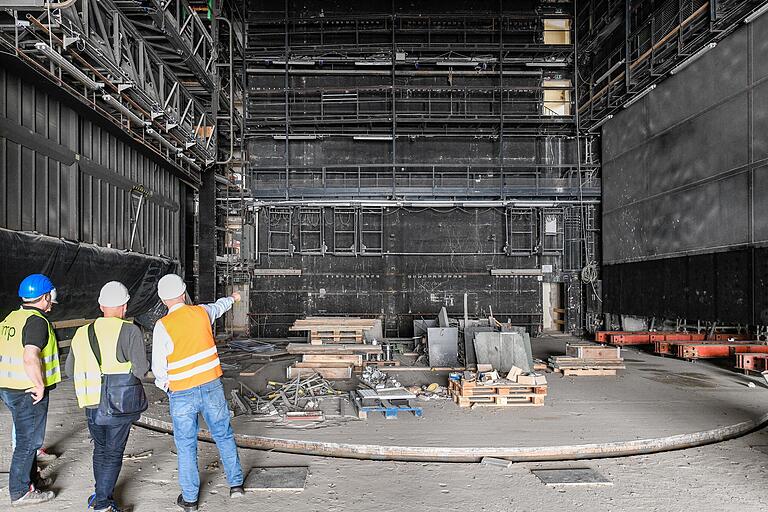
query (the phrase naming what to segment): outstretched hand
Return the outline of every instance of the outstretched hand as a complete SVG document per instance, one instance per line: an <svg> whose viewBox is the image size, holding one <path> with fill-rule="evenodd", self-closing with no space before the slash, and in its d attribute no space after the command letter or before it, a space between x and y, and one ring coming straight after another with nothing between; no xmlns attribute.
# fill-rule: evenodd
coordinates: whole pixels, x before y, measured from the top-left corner
<svg viewBox="0 0 768 512"><path fill-rule="evenodd" d="M241 294L238 292L233 292L231 295L235 302L239 302L241 299Z"/></svg>

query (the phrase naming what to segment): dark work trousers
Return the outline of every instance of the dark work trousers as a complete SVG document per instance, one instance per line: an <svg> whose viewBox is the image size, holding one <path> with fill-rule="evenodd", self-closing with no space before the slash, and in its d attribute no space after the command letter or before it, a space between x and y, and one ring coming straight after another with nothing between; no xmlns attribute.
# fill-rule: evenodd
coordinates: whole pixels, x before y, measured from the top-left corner
<svg viewBox="0 0 768 512"><path fill-rule="evenodd" d="M95 497L91 504L94 509L98 510L107 508L113 501L113 492L121 470L124 452L132 424L130 421L113 425L96 425L96 409L86 409L89 430L94 443L93 464L93 471L95 482Z"/></svg>
<svg viewBox="0 0 768 512"><path fill-rule="evenodd" d="M48 411L49 397L47 389L42 400L34 405L32 395L22 390L0 388L0 397L11 412L16 434L16 444L12 457L9 478L10 499L14 501L22 497L30 490L30 486L37 478L37 462L36 458L37 450L42 447L45 435Z"/></svg>

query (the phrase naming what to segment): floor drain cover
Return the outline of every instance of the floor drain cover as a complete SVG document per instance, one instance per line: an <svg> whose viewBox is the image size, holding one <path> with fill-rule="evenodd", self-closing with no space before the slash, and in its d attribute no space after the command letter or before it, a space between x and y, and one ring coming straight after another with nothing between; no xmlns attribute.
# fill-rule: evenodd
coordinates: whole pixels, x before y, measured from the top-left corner
<svg viewBox="0 0 768 512"><path fill-rule="evenodd" d="M613 485L611 481L607 479L601 474L590 468L568 468L564 469L538 469L532 470L532 473L541 480L544 484L549 485Z"/></svg>

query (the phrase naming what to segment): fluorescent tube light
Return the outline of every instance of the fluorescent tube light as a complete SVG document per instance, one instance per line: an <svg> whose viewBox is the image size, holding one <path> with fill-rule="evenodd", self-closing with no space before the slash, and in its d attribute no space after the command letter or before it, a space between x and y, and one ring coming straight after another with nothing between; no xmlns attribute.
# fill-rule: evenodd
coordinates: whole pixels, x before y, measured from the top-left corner
<svg viewBox="0 0 768 512"><path fill-rule="evenodd" d="M589 127L588 131L591 132L595 130L600 127L608 121L614 117L614 116L615 115L611 114L602 119L596 123L590 128Z"/></svg>
<svg viewBox="0 0 768 512"><path fill-rule="evenodd" d="M568 66L568 63L563 61L536 61L532 62L527 62L524 64L528 67L564 67Z"/></svg>
<svg viewBox="0 0 768 512"><path fill-rule="evenodd" d="M473 67L479 65L479 61L461 60L448 60L444 61L436 61L435 64L439 66L456 66L454 67L463 66L469 66Z"/></svg>
<svg viewBox="0 0 768 512"><path fill-rule="evenodd" d="M393 63L390 61L368 61L362 60L364 61L355 61L354 64L356 66L389 66Z"/></svg>
<svg viewBox="0 0 768 512"><path fill-rule="evenodd" d="M315 135L287 135L288 140L316 140L318 137ZM273 135L273 140L286 140L286 135Z"/></svg>
<svg viewBox="0 0 768 512"><path fill-rule="evenodd" d="M358 135L353 137L353 140L364 141L392 141L392 135Z"/></svg>
<svg viewBox="0 0 768 512"><path fill-rule="evenodd" d="M717 42L712 42L706 45L683 62L675 67L670 71L670 74L674 75L694 62L700 58L706 53L717 46Z"/></svg>
<svg viewBox="0 0 768 512"><path fill-rule="evenodd" d="M41 42L35 43L35 48L40 51L75 78L86 86L89 90L95 90L104 87L103 83L96 82L89 77L82 71L69 61L45 43Z"/></svg>
<svg viewBox="0 0 768 512"><path fill-rule="evenodd" d="M148 126L152 123L144 120L112 96L108 94L105 94L101 97L104 101L127 117L132 121L135 126Z"/></svg>
<svg viewBox="0 0 768 512"><path fill-rule="evenodd" d="M607 78L615 71L625 63L625 59L622 59L611 67L611 68L602 75L595 80L594 85L598 84Z"/></svg>
<svg viewBox="0 0 768 512"><path fill-rule="evenodd" d="M181 150L158 133L158 132L151 128L147 128L145 132L155 139L162 145L168 149L177 153Z"/></svg>
<svg viewBox="0 0 768 512"><path fill-rule="evenodd" d="M744 19L744 23L750 23L763 14L768 11L768 3L767 3L749 15Z"/></svg>
<svg viewBox="0 0 768 512"><path fill-rule="evenodd" d="M195 159L191 158L185 154L181 151L179 151L177 155L180 159L184 160L187 163L194 169L198 171L202 170L201 169L200 165L198 165L195 161Z"/></svg>
<svg viewBox="0 0 768 512"><path fill-rule="evenodd" d="M656 88L656 84L653 84L638 94L628 101L623 105L623 108L627 108L636 102Z"/></svg>

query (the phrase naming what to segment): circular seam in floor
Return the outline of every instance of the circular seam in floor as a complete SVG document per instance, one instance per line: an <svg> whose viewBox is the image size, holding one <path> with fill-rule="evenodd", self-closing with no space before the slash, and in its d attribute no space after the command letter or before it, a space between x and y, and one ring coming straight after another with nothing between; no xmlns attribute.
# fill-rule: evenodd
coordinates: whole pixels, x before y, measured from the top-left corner
<svg viewBox="0 0 768 512"><path fill-rule="evenodd" d="M339 443L284 439L235 433L236 445L246 448L306 455L371 460L415 461L424 462L478 462L484 457L495 457L517 462L526 461L560 461L628 456L684 449L720 442L742 436L768 423L768 412L751 420L703 431L656 438L614 442L571 445L528 447L439 447L417 446L391 446L372 444ZM168 433L173 433L173 423L144 415L136 422L139 426ZM213 442L208 430L201 430L199 440Z"/></svg>

